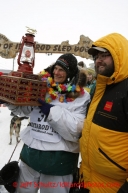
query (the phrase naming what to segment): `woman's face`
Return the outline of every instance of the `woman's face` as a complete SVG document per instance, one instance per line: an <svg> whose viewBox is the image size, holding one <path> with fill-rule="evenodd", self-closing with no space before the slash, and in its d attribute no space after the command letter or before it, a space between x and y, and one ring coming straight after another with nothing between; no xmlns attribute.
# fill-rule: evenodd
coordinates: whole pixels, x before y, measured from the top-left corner
<svg viewBox="0 0 128 193"><path fill-rule="evenodd" d="M61 83L61 84L65 82L66 80L67 75L65 70L63 68L58 65L57 64L54 68L53 72L54 80L56 83Z"/></svg>
<svg viewBox="0 0 128 193"><path fill-rule="evenodd" d="M88 74L87 77L87 81L89 81L89 82L93 80L93 75L92 74Z"/></svg>

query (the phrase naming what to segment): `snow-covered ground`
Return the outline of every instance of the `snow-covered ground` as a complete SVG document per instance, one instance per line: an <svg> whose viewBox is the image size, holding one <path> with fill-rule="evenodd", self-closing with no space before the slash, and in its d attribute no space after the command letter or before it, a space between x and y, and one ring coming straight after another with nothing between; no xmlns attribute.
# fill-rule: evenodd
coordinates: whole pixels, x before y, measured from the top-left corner
<svg viewBox="0 0 128 193"><path fill-rule="evenodd" d="M11 159L11 161L18 161L19 159L20 152L23 145L23 143L21 140L18 144L15 151L13 150L15 149L16 143L16 138L13 134L12 143L12 145L9 145L10 140L10 136L9 132L10 128L10 121L12 118L12 116L10 116L10 109L9 111L7 107L0 107L0 168L1 170L3 166L4 167L5 164L7 164L13 152L14 151L14 153ZM26 127L28 123L28 119L24 119L22 122L21 126L21 130L25 128ZM5 190L4 186L0 186L0 193L7 193L6 188Z"/></svg>

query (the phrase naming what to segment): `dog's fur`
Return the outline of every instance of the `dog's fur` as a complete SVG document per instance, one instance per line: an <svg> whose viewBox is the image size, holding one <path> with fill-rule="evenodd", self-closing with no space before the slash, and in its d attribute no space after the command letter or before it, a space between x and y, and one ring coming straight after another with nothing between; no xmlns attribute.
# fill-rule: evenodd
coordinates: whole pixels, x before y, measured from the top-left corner
<svg viewBox="0 0 128 193"><path fill-rule="evenodd" d="M27 118L25 117L19 117L15 115L11 120L10 125L10 143L9 143L11 146L12 142L12 136L15 131L16 139L17 144L19 142L18 138L19 136L21 125L21 121Z"/></svg>

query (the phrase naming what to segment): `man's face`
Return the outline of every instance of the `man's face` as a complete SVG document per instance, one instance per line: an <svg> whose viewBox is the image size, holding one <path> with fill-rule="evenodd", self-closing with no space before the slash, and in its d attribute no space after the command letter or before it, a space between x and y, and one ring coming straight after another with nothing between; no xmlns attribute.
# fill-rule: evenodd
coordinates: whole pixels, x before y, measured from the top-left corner
<svg viewBox="0 0 128 193"><path fill-rule="evenodd" d="M114 73L114 64L113 59L110 53L108 52L102 53L104 52L100 52L94 57L95 67L96 75L100 74L101 75L109 77Z"/></svg>
<svg viewBox="0 0 128 193"><path fill-rule="evenodd" d="M53 73L54 77L54 81L57 83L64 83L66 79L67 75L65 70L61 67L58 65L57 64L54 68Z"/></svg>

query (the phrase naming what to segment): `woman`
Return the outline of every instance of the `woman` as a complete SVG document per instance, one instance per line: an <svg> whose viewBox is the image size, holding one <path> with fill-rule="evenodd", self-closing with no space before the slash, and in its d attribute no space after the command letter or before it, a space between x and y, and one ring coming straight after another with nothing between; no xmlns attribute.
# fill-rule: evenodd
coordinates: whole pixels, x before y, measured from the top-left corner
<svg viewBox="0 0 128 193"><path fill-rule="evenodd" d="M91 99L93 95L95 90L96 84L95 71L95 70L91 68L87 68L87 83L85 89L86 90L90 93L91 97Z"/></svg>
<svg viewBox="0 0 128 193"><path fill-rule="evenodd" d="M40 74L42 81L47 81L47 85L48 87L46 96L44 101L40 99L38 100L41 106L32 107L30 106L15 106L11 104L7 104L8 108L14 113L21 116L30 116L30 122L26 129L22 131L20 136L24 143L23 149L20 154L21 163L20 164L20 173L18 181L17 193L29 193L27 192L36 193L40 187L40 193L54 193L59 192L64 193L68 193L70 189L71 184L73 180L73 175L76 171L78 161L79 149L79 138L81 133L86 112L86 108L88 103L90 99L90 95L82 88L81 84L81 80L79 78L79 71L77 65L77 59L71 54L64 54L59 57L51 69L51 75L49 78L49 73L42 71ZM27 187L24 186L25 182L31 182Z"/></svg>

